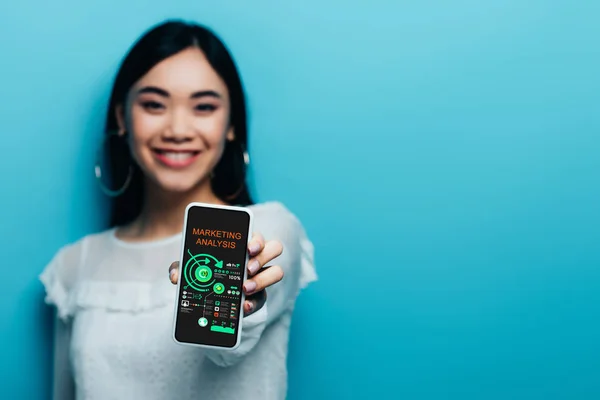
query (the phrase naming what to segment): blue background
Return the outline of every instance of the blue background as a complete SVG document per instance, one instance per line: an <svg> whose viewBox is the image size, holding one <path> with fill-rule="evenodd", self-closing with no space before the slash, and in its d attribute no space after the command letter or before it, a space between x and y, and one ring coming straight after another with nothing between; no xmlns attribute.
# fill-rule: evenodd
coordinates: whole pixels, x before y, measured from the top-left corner
<svg viewBox="0 0 600 400"><path fill-rule="evenodd" d="M600 399L600 23L600 1L372 1L350 6L347 1L176 1L169 5L163 1L41 2L25 1L0 4L0 64L2 155L0 159L0 225L4 270L0 291L0 399L46 399L50 383L50 317L37 276L58 247L98 228L105 217L105 202L93 182L92 166L113 74L122 55L144 29L166 17L183 17L204 22L216 29L230 46L240 66L250 98L253 187L258 200L281 200L300 217L314 242L320 281L302 294L293 330L290 360L290 399L369 398L432 399Z"/></svg>

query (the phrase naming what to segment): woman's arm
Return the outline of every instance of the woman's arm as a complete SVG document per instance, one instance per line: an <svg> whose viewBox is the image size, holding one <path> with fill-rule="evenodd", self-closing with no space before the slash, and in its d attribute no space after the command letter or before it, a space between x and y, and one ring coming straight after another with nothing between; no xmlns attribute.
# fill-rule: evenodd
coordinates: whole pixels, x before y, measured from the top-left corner
<svg viewBox="0 0 600 400"><path fill-rule="evenodd" d="M317 278L313 268L313 248L306 235L303 227L294 215L288 212L281 212L273 220L274 227L267 237L265 234L265 240L278 240L283 246L283 253L267 265L278 265L284 270L284 276L281 281L265 289L267 294L266 303L257 311L248 316L243 318L240 346L234 350L209 349L205 351L206 356L216 364L223 367L234 365L253 349L259 341L265 328L287 311L293 309L297 297L301 289L309 282Z"/></svg>
<svg viewBox="0 0 600 400"><path fill-rule="evenodd" d="M75 386L69 360L69 353L71 330L71 323L62 320L56 316L54 323L54 337L53 360L53 365L52 400L75 400Z"/></svg>
<svg viewBox="0 0 600 400"><path fill-rule="evenodd" d="M69 306L70 291L78 277L78 269L81 264L84 252L84 241L80 240L74 243L66 245L60 248L43 270L39 277L45 289L46 295L45 300L46 304L55 306L53 349L52 388L52 400L74 400L76 391L69 357L72 327L72 311Z"/></svg>

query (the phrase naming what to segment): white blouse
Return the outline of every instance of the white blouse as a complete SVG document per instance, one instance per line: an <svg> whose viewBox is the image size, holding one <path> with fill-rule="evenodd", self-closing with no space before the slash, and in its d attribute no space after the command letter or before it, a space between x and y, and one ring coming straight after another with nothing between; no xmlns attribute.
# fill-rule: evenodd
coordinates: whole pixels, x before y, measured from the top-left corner
<svg viewBox="0 0 600 400"><path fill-rule="evenodd" d="M281 203L270 202L250 206L254 214L254 231L261 233L266 240L275 239L282 241L284 253L271 263L283 267L285 275L283 280L269 288L265 307L244 319L240 346L236 350L200 349L176 344L172 338L174 303L177 299L176 288L168 279L168 266L180 256L181 234L155 241L134 243L122 241L115 236L115 229L89 235L60 249L40 276L47 293L46 302L56 306L58 317L56 326L54 366L54 400L91 400L134 399L154 400L181 399L242 400L246 399L277 400L286 398L288 339L292 313L299 291L317 278L314 266L314 249L299 220Z"/></svg>

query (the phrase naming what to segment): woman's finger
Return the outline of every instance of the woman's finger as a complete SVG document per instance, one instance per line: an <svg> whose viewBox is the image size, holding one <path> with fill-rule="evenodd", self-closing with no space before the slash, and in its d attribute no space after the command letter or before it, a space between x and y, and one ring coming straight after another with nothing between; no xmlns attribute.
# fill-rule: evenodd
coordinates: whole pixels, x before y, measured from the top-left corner
<svg viewBox="0 0 600 400"><path fill-rule="evenodd" d="M270 267L264 268L252 278L246 281L243 286L243 289L246 294L249 295L259 292L272 285L282 280L284 276L283 269L279 266L274 266Z"/></svg>
<svg viewBox="0 0 600 400"><path fill-rule="evenodd" d="M260 233L256 232L254 232L252 238L249 243L248 248L249 253L251 257L252 257L261 252L265 246L265 242L263 237Z"/></svg>
<svg viewBox="0 0 600 400"><path fill-rule="evenodd" d="M176 261L170 265L169 270L169 277L172 284L177 284L178 278L179 267L179 263L180 262Z"/></svg>
<svg viewBox="0 0 600 400"><path fill-rule="evenodd" d="M257 273L259 269L267 264L277 257L281 255L283 251L283 246L279 241L275 240L271 240L266 242L262 251L255 257L248 261L248 270L250 277Z"/></svg>
<svg viewBox="0 0 600 400"><path fill-rule="evenodd" d="M259 292L252 295L246 297L243 309L244 311L244 316L248 316L254 313L262 308L266 302L267 294L265 290Z"/></svg>

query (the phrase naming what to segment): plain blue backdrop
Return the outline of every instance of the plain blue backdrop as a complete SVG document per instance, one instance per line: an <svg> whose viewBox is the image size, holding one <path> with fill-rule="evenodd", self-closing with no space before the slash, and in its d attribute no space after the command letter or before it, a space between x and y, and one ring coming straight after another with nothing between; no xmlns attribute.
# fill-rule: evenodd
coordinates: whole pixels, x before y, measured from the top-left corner
<svg viewBox="0 0 600 400"><path fill-rule="evenodd" d="M290 399L600 399L600 1L372 1L351 5L346 1L160 1L25 1L0 4L0 86L1 90L0 225L4 276L0 288L0 399L46 399L51 384L50 309L45 306L37 276L59 246L99 229L106 216L105 202L93 181L93 163L111 80L122 55L143 30L166 17L182 17L206 23L220 33L236 56L248 91L251 115L252 188L258 201L280 200L299 216L315 244L319 281L302 294L293 329L290 359Z"/></svg>

